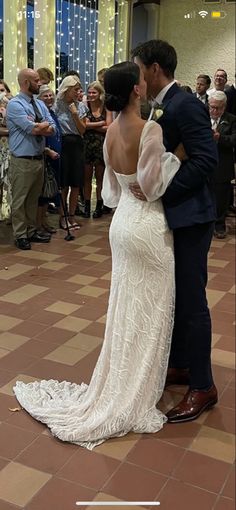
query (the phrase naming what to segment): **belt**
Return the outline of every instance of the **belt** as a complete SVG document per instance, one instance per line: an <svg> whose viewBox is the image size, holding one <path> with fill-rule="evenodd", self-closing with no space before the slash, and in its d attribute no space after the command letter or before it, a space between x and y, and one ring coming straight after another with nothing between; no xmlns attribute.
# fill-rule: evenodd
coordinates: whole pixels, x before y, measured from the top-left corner
<svg viewBox="0 0 236 510"><path fill-rule="evenodd" d="M14 157L23 159L34 160L42 160L43 158L43 156L41 155L36 155L34 156L14 156Z"/></svg>

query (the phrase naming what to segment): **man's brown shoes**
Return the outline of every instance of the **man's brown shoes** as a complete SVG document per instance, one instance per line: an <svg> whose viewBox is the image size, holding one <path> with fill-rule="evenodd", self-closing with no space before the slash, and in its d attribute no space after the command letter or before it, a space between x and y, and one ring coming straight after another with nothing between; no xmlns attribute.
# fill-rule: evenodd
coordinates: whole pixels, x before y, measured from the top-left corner
<svg viewBox="0 0 236 510"><path fill-rule="evenodd" d="M166 415L169 423L174 423L191 421L197 418L206 410L212 407L218 402L217 390L214 384L208 391L193 390L189 390L185 395L178 405L169 411Z"/></svg>

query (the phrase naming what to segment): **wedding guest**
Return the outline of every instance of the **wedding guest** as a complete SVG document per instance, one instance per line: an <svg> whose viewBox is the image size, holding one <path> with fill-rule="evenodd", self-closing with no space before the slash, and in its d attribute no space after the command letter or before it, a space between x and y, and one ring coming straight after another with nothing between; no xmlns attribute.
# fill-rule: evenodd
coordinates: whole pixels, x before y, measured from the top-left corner
<svg viewBox="0 0 236 510"><path fill-rule="evenodd" d="M106 111L104 104L104 90L101 84L95 81L91 83L88 87L87 101L89 110L87 115L86 124L86 131L84 136L85 150L85 179L84 190L85 206L84 213L80 214L86 218L90 218L91 208L91 203L92 183L93 173L95 173L96 185L96 193L97 201L95 210L93 214L93 218L98 218L102 216L103 212L103 203L101 193L104 172L103 147L106 131L107 130Z"/></svg>
<svg viewBox="0 0 236 510"><path fill-rule="evenodd" d="M47 85L51 82L54 81L54 76L52 72L49 68L43 67L37 70L40 80L40 84L43 85Z"/></svg>
<svg viewBox="0 0 236 510"><path fill-rule="evenodd" d="M226 221L226 215L230 204L231 192L231 181L234 177L234 148L236 145L236 116L226 112L227 97L225 93L221 91L216 91L211 94L209 101L209 110L212 126L214 139L217 144L219 159L218 165L213 177L214 189L216 197L217 215L214 234L217 239L223 239L227 236Z"/></svg>
<svg viewBox="0 0 236 510"><path fill-rule="evenodd" d="M56 127L56 131L54 135L46 138L45 143L45 174L47 171L47 167L48 165L53 169L55 178L59 187L60 173L61 140L61 129L56 115L53 109L55 101L55 96L54 92L49 85L42 85L39 90L38 100L39 99L44 102L47 107ZM60 205L60 199L58 196L50 197L46 197L40 196L38 204L38 211L37 222L40 229L49 233L52 234L56 233L56 229L48 224L46 216L47 211L49 203L53 200L56 206L59 207Z"/></svg>
<svg viewBox="0 0 236 510"><path fill-rule="evenodd" d="M201 75L198 75L196 83L196 92L194 92L194 94L203 104L207 105L208 103L208 99L207 90L209 89L211 82L211 80L209 76L204 74L199 74Z"/></svg>
<svg viewBox="0 0 236 510"><path fill-rule="evenodd" d="M66 207L69 190L70 187L69 204L69 214L68 223L70 228L80 229L75 219L75 212L78 200L79 189L83 189L84 181L84 144L83 137L86 127L86 120L87 110L85 105L78 101L78 92L81 88L80 82L77 76L71 75L64 78L59 88L56 103L55 111L61 128L62 136L61 161L61 169L60 182L62 190L62 198ZM60 227L66 230L66 220L63 215L63 208L61 208Z"/></svg>
<svg viewBox="0 0 236 510"><path fill-rule="evenodd" d="M55 134L55 125L45 105L33 96L39 92L40 82L38 73L32 69L24 69L19 72L18 79L20 90L19 94L9 101L7 108L7 126L9 130L9 146L11 155L10 164L10 171L12 190L12 223L15 245L22 250L30 250L32 242L49 242L50 238L49 234L38 233L36 220L38 199L42 189L44 173L43 166L43 157L45 145L45 136L49 136Z"/></svg>

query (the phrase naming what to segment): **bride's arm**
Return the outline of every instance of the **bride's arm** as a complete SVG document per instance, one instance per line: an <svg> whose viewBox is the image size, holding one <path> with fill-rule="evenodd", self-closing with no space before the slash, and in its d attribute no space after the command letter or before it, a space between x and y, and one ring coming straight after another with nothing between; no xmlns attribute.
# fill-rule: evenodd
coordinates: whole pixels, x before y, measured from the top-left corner
<svg viewBox="0 0 236 510"><path fill-rule="evenodd" d="M137 180L142 192L148 201L153 201L161 197L165 192L167 187L170 183L177 172L181 164L180 160L173 154L165 151L165 148L163 144L162 131L159 125L153 122L147 128L140 145L140 154L137 167Z"/></svg>
<svg viewBox="0 0 236 510"><path fill-rule="evenodd" d="M120 197L121 193L121 189L114 172L112 168L109 163L109 158L106 145L106 139L103 146L103 151L105 166L105 170L103 180L102 194L102 198L104 203L107 207L113 208L117 207Z"/></svg>

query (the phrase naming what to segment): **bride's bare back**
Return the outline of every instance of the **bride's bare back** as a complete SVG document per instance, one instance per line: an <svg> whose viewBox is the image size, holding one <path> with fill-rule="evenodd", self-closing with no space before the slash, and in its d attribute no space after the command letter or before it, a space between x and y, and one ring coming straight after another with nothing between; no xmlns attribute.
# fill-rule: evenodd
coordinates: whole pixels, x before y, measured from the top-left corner
<svg viewBox="0 0 236 510"><path fill-rule="evenodd" d="M109 161L111 166L117 174L118 173L128 175L132 174L136 172L139 152L140 137L144 126L146 122L136 115L124 115L120 114L110 126L107 133L106 140L106 145L109 156Z"/></svg>

